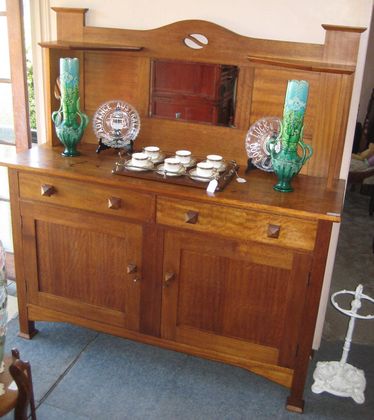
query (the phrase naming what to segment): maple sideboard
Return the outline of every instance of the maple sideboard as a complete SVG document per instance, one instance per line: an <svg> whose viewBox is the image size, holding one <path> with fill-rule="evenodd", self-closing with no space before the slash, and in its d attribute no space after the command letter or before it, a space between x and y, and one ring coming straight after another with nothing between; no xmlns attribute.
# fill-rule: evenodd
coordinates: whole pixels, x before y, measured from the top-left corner
<svg viewBox="0 0 374 420"><path fill-rule="evenodd" d="M303 395L330 239L332 224L340 221L345 182L338 179L360 33L362 29L324 25L327 33L325 45L303 44L246 38L211 23L200 21L185 21L148 31L88 27L84 23L85 9L56 8L58 41L42 44L45 57L45 80L47 113L59 108L59 102L54 96L59 57L74 56L81 60L81 105L91 118L100 103L113 99L123 99L136 107L141 118L141 130L134 149L153 144L171 152L186 147L201 157L214 152L237 161L246 183L230 182L225 189L210 196L204 189L112 174L117 155L113 150L95 153L97 140L89 126L79 147L82 156L71 158L61 156L62 149L50 121L46 143L17 154L0 150L0 162L9 168L9 176L19 311L20 335L30 338L36 333L35 320L68 322L138 341L240 366L289 388L287 406L290 410L303 411ZM232 65L238 68L235 116L229 127L153 117L150 112L152 62L159 59ZM295 192L285 194L274 191L275 175L257 170L244 174L247 158L243 142L250 125L262 116L281 115L287 79L304 79L310 82L310 95L305 121L305 141L313 145L315 155L293 182ZM203 34L209 42L203 43L193 34ZM188 48L187 38L199 47Z"/></svg>

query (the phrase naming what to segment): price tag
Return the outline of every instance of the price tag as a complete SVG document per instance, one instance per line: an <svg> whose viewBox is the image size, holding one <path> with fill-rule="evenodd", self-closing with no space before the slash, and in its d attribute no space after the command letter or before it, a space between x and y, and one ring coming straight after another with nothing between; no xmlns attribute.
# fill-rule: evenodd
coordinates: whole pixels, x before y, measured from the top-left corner
<svg viewBox="0 0 374 420"><path fill-rule="evenodd" d="M206 190L208 195L214 195L214 191L215 192L218 185L218 183L217 179L214 179L209 182L209 183Z"/></svg>

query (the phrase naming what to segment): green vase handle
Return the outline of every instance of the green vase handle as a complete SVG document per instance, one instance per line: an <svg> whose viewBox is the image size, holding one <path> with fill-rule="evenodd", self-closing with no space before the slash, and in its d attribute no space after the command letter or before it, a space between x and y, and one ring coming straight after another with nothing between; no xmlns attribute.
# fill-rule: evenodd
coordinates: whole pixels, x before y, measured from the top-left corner
<svg viewBox="0 0 374 420"><path fill-rule="evenodd" d="M310 145L305 143L301 140L300 139L299 144L302 149L302 165L303 165L310 159L313 154L313 150L311 146Z"/></svg>
<svg viewBox="0 0 374 420"><path fill-rule="evenodd" d="M80 98L78 98L76 104L77 108L77 112L76 113L79 117L81 122L80 123L79 130L82 130L82 133L87 126L89 121L89 118L85 113L81 112L80 107Z"/></svg>
<svg viewBox="0 0 374 420"><path fill-rule="evenodd" d="M56 127L59 127L62 122L63 118L62 117L62 103L57 111L52 112L52 120Z"/></svg>

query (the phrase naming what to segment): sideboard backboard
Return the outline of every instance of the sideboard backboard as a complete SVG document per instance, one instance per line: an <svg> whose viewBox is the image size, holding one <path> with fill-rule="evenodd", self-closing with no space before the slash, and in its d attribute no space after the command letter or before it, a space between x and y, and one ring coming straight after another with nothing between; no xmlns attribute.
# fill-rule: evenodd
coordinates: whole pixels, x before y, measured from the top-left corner
<svg viewBox="0 0 374 420"><path fill-rule="evenodd" d="M53 94L59 71L59 58L68 56L80 58L81 64L81 106L91 118L99 105L111 99L122 99L136 107L140 115L142 126L136 144L139 148L153 142L169 152L185 146L193 151L198 148L200 154L219 153L244 165L247 159L244 147L244 139L251 124L265 116L281 116L287 83L291 79L306 79L310 85L309 96L304 129L304 140L314 148L314 156L302 170L303 174L327 178L328 187L339 176L360 35L364 28L323 25L326 35L324 45L256 39L239 35L215 24L206 21L192 20L181 21L154 30L134 30L90 27L85 25L85 9L53 8L57 14L57 41L42 43L45 53L46 108L49 115L60 106ZM192 62L221 64L237 66L239 70L236 95L236 110L232 128L191 122L152 118L150 114L151 68L154 59L182 60ZM48 141L53 145L59 144L50 120L47 131ZM93 143L97 141L90 126L84 135L83 142Z"/></svg>

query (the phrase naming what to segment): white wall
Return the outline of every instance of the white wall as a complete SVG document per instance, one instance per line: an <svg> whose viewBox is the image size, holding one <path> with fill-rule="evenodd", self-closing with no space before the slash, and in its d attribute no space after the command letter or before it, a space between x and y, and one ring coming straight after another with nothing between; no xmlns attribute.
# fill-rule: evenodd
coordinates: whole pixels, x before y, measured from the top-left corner
<svg viewBox="0 0 374 420"><path fill-rule="evenodd" d="M177 2L173 0L160 0L156 1L142 0L133 1L125 0L38 0L45 7L49 1L51 6L70 7L88 7L86 25L93 26L141 29L156 28L179 20L190 19L202 19L216 23L240 34L250 37L323 44L324 40L324 31L320 25L323 23L350 26L369 27L374 0L315 0L311 1L293 0L233 0L227 2L212 0L190 0L186 2ZM357 115L368 40L368 30L362 34L349 118L341 173L341 177L346 178L348 172L355 126ZM338 236L339 226L335 224L332 238L326 272L325 282L318 321L314 347L318 348L322 331ZM50 16L52 39L55 32L55 15L52 11Z"/></svg>
<svg viewBox="0 0 374 420"><path fill-rule="evenodd" d="M300 0L232 0L228 2L212 0L192 0L181 2L177 2L173 0L159 0L155 1L143 0L132 1L126 0L51 0L51 5L65 7L85 7L90 9L87 15L87 24L93 26L116 27L120 28L149 29L158 27L175 21L187 19L202 19L211 21L243 35L259 38L288 40L304 42L323 43L324 34L320 24L325 23L355 26L368 26L368 10L372 4L372 0L317 0L310 1Z"/></svg>
<svg viewBox="0 0 374 420"><path fill-rule="evenodd" d="M364 73L361 93L358 114L358 120L363 124L366 116L367 109L371 93L374 87L374 19L372 19L369 36L365 67Z"/></svg>

